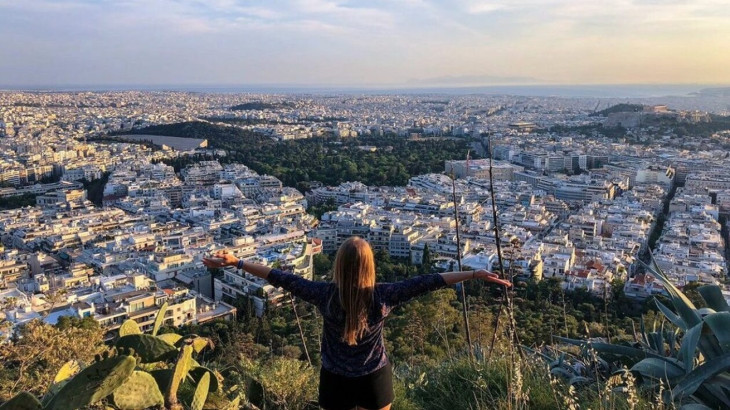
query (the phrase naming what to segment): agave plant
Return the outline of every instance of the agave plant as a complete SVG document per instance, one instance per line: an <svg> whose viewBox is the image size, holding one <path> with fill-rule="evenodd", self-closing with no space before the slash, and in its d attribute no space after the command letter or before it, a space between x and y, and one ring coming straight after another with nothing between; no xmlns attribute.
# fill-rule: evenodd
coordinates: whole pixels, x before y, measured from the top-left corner
<svg viewBox="0 0 730 410"><path fill-rule="evenodd" d="M579 357L568 352L559 351L549 346L543 346L538 350L533 349L522 345L522 349L533 356L541 358L547 365L551 378L560 378L569 385L574 386L589 384L596 381L596 376L605 376L607 372L617 369L611 367L609 363L597 356L591 357Z"/></svg>
<svg viewBox="0 0 730 410"><path fill-rule="evenodd" d="M674 285L653 260L651 266L645 264L645 269L663 285L673 310L655 298L656 306L673 326L655 325L651 332L647 332L643 322L634 344L613 344L556 337L559 341L582 347L583 351L592 351L605 357L609 355L629 361L631 371L637 378L640 386L655 389L661 384L666 388L662 399L668 404L683 405L682 409L707 409L730 408L730 308L717 285L702 286L697 289L708 307L698 308Z"/></svg>

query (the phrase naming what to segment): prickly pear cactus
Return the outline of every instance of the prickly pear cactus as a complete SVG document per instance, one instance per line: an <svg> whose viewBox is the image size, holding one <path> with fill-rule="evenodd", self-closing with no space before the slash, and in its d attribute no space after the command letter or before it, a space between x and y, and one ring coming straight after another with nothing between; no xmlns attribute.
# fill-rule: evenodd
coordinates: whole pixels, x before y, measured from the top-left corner
<svg viewBox="0 0 730 410"><path fill-rule="evenodd" d="M190 375L196 383L199 383L204 374L208 373L210 376L209 392L212 393L218 391L219 387L219 381L217 377L214 372L209 369L205 367L195 367L189 371Z"/></svg>
<svg viewBox="0 0 730 410"><path fill-rule="evenodd" d="M204 349L209 346L212 346L212 343L209 338L203 337L197 337L192 340L192 344L195 352L199 353Z"/></svg>
<svg viewBox="0 0 730 410"><path fill-rule="evenodd" d="M225 410L239 410L240 407L241 397L239 396L231 400L225 408Z"/></svg>
<svg viewBox="0 0 730 410"><path fill-rule="evenodd" d="M173 407L178 404L178 399L177 394L180 386L188 375L188 373L192 366L191 362L192 358L193 347L190 345L186 345L182 347L177 359L177 360L173 369L173 373L166 391L166 403L169 407Z"/></svg>
<svg viewBox="0 0 730 410"><path fill-rule="evenodd" d="M51 384L46 392L43 396L41 400L42 408L46 408L55 395L62 389L64 385L68 383L69 379L56 383Z"/></svg>
<svg viewBox="0 0 730 410"><path fill-rule="evenodd" d="M39 400L33 395L27 392L21 392L0 406L0 410L39 410L43 408Z"/></svg>
<svg viewBox="0 0 730 410"><path fill-rule="evenodd" d="M156 370L152 370L149 372L151 376L152 375L156 382L160 391L162 392L166 392L168 388L173 375L173 369L158 369Z"/></svg>
<svg viewBox="0 0 730 410"><path fill-rule="evenodd" d="M119 329L119 333L120 337L128 335L137 334L142 334L142 333L137 322L131 319L128 319L123 323Z"/></svg>
<svg viewBox="0 0 730 410"><path fill-rule="evenodd" d="M154 336L142 334L134 334L121 337L114 346L118 349L133 349L136 355L141 359L141 363L152 363L166 360L176 355L177 349L163 340Z"/></svg>
<svg viewBox="0 0 730 410"><path fill-rule="evenodd" d="M80 372L66 383L50 400L45 409L50 410L58 410L77 409L96 402L111 394L127 380L133 372L136 365L136 358L129 356L121 355L107 358L96 362Z"/></svg>
<svg viewBox="0 0 730 410"><path fill-rule="evenodd" d="M157 337L171 345L176 345L183 338L182 336L175 333L165 333L167 334L157 335Z"/></svg>
<svg viewBox="0 0 730 410"><path fill-rule="evenodd" d="M142 371L134 371L130 377L119 388L114 391L113 396L114 403L120 410L130 410L143 409L164 404L164 398L153 376L146 372Z"/></svg>
<svg viewBox="0 0 730 410"><path fill-rule="evenodd" d="M191 410L202 410L208 395L210 379L210 373L205 372L202 377L198 383L195 391L191 405Z"/></svg>
<svg viewBox="0 0 730 410"><path fill-rule="evenodd" d="M65 363L58 372L55 377L53 382L54 384L69 379L80 371L80 367L77 361L72 360Z"/></svg>
<svg viewBox="0 0 730 410"><path fill-rule="evenodd" d="M166 301L160 308L157 313L153 327L152 334L153 336L157 336L157 334L159 330L163 323L165 315L166 312L168 307L168 303Z"/></svg>

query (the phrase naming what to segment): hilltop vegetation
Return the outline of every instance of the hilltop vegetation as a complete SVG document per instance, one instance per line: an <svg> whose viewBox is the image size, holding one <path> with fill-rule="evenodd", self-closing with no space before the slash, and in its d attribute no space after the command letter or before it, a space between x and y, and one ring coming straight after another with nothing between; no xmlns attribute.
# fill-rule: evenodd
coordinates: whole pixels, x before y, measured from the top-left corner
<svg viewBox="0 0 730 410"><path fill-rule="evenodd" d="M643 111L644 105L638 104L620 103L607 108L606 109L589 114L589 116L608 116L609 114L621 112L639 112Z"/></svg>
<svg viewBox="0 0 730 410"><path fill-rule="evenodd" d="M501 291L476 282L469 284L467 291L470 310L472 337L477 348L474 362L469 359L457 291L446 289L425 295L396 309L388 321L385 335L390 357L395 366L396 409L489 408L520 408L565 409L567 401L573 400L583 408L609 409L652 408L646 397L630 408L623 394L614 394L604 405L593 388L568 390L568 382L552 376L536 358L519 359L514 345L507 336L506 315L502 316L495 334L496 313L503 307ZM312 306L299 302L296 306L313 366L308 365L292 307L286 305L259 318L253 317L250 303L244 299L236 302L239 314L237 321L185 326L181 329L160 328L160 338L174 331L210 339L215 349L205 349L197 355L197 361L218 376L218 394L236 391L250 405L263 409L289 408L294 409L316 408L316 372L320 362L318 343L321 336L321 318ZM520 287L516 293L514 312L520 343L531 346L553 343L551 333L576 338L610 336L615 340L628 340L632 326L629 317L647 310L640 305L631 307L620 291L620 283L608 304L586 292L564 293L555 279ZM27 326L21 339L0 347L4 368L0 375L0 403L23 390L42 396L63 364L70 359L80 360L85 366L93 362L93 355L105 350L98 325L91 319L62 321L55 327L35 322ZM377 254L379 280L398 280L427 270L388 258L386 253ZM318 255L315 265L319 274L329 271L332 260L326 255ZM138 350L143 359L140 369L156 375L154 367L145 363L144 350ZM65 349L45 349L50 340ZM492 336L496 335L493 353L489 354ZM655 316L650 310L647 319Z"/></svg>

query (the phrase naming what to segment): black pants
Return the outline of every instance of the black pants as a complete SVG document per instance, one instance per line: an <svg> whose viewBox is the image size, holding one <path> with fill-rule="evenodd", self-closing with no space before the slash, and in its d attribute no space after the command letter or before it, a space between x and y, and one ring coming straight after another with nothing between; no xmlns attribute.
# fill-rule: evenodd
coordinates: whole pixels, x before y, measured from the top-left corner
<svg viewBox="0 0 730 410"><path fill-rule="evenodd" d="M322 368L320 372L319 399L320 406L327 410L348 410L357 406L371 410L379 409L392 403L394 398L391 365L389 364L370 374L357 377L345 377L330 372Z"/></svg>

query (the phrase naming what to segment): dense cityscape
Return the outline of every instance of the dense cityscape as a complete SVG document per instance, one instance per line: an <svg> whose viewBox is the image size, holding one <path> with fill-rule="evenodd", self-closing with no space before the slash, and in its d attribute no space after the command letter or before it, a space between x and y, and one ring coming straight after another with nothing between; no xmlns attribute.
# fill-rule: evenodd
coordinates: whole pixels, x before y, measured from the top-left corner
<svg viewBox="0 0 730 410"><path fill-rule="evenodd" d="M428 0L0 0L0 410L730 410L730 52L730 10L726 1Z"/></svg>
<svg viewBox="0 0 730 410"><path fill-rule="evenodd" d="M665 285L644 268L653 261L679 289L708 284L720 286L725 300L730 300L730 288L726 286L730 200L730 123L726 90L705 90L694 97L616 99L420 94L383 95L335 94L288 95L170 92L0 92L0 227L2 243L0 262L0 338L6 342L18 337L24 325L38 319L52 326L68 318L96 320L108 342L119 337L122 325L132 318L143 332L151 332L163 303L164 325L172 328L275 315L278 309L291 309L288 294L263 280L230 267L217 271L203 267L202 259L224 248L244 259L286 269L309 279L328 280L330 255L353 234L367 239L379 257L425 272L465 269L503 270L515 283L554 282L565 292L584 291L601 301L620 295L636 305L655 296L669 295ZM239 161L250 141L256 137L275 152L315 141L322 162L337 154L350 158L321 181L314 170L278 164L267 175L258 163ZM384 170L376 185L357 178L365 174L366 158L398 154L397 144L413 148L435 143L455 144L454 150L416 169L406 162ZM242 137L233 144L219 135L233 132ZM187 134L181 123L204 129ZM400 277L381 273L387 281Z"/></svg>

